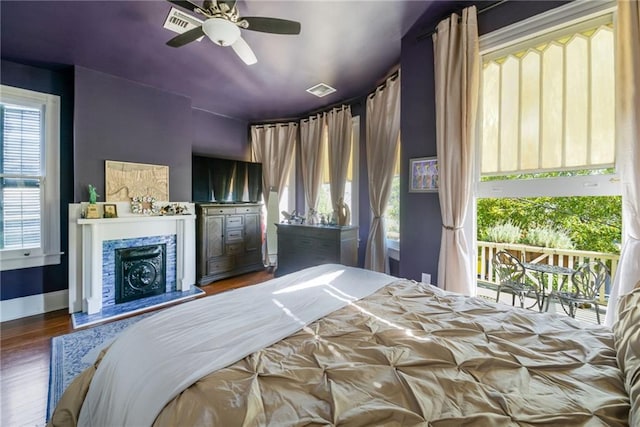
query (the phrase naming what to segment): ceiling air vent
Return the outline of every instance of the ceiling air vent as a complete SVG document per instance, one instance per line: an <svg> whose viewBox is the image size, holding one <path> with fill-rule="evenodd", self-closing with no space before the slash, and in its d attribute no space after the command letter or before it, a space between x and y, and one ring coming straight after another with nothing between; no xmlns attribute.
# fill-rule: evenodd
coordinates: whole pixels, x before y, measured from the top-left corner
<svg viewBox="0 0 640 427"><path fill-rule="evenodd" d="M184 13L175 8L172 7L164 23L163 27L177 33L181 34L196 27L201 25L203 21L202 21ZM196 40L201 41L203 37L201 37Z"/></svg>
<svg viewBox="0 0 640 427"><path fill-rule="evenodd" d="M336 89L324 83L320 83L316 85L305 90L308 92L320 98L330 94L336 91Z"/></svg>

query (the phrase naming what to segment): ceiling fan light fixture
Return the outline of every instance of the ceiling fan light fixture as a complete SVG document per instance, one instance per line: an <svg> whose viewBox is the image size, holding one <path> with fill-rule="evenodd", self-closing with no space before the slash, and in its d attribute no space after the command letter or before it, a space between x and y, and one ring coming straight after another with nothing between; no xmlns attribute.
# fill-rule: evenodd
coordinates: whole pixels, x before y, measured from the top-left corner
<svg viewBox="0 0 640 427"><path fill-rule="evenodd" d="M209 18L202 25L203 32L215 43L221 46L229 46L235 43L240 37L240 29L234 23L222 18Z"/></svg>

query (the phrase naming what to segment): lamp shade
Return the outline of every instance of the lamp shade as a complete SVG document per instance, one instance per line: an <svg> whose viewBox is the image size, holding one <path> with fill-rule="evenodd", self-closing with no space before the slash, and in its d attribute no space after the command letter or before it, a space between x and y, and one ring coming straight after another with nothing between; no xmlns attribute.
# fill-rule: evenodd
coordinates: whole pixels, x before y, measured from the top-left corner
<svg viewBox="0 0 640 427"><path fill-rule="evenodd" d="M236 42L236 41L240 36L240 30L234 23L222 18L209 18L202 25L203 32L215 43L221 46L229 46Z"/></svg>

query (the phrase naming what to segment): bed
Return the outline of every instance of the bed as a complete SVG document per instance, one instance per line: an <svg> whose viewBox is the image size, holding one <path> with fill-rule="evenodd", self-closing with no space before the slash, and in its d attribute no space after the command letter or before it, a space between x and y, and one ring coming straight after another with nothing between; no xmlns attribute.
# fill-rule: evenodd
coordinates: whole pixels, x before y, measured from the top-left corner
<svg viewBox="0 0 640 427"><path fill-rule="evenodd" d="M613 331L603 326L582 324L572 319L552 313L539 313L447 292L433 286L342 265L322 265L281 277L267 282L176 306L135 323L98 357L94 365L77 377L64 393L47 425L262 426L368 426L377 425L400 426L613 426L640 425L640 287L620 303L620 319Z"/></svg>

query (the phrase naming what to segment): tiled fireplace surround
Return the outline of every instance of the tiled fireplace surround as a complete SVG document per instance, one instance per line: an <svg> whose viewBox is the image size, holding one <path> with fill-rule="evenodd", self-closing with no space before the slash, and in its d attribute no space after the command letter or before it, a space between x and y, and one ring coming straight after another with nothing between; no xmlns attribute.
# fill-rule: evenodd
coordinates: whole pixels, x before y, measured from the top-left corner
<svg viewBox="0 0 640 427"><path fill-rule="evenodd" d="M85 219L80 216L84 204L69 204L69 310L75 327L86 326L108 319L122 316L154 306L167 304L182 299L191 298L202 291L194 286L195 280L195 216L192 204L184 203L192 213L188 215L164 216L147 216L130 214L128 203L117 203L119 218L99 219ZM138 247L157 244L166 244L166 293L119 304L115 304L115 249Z"/></svg>

